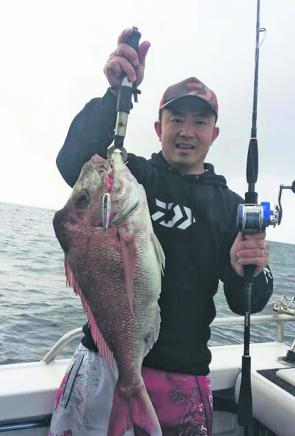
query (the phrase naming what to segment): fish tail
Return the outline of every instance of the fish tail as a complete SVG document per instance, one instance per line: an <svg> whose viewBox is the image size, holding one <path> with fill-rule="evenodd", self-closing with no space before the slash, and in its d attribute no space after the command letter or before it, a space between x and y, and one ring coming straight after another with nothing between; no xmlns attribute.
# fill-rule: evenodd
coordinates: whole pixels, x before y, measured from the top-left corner
<svg viewBox="0 0 295 436"><path fill-rule="evenodd" d="M126 430L130 429L134 425L140 429L145 431L145 434L152 436L162 436L161 428L153 406L146 389L144 383L137 387L135 392L130 395L122 395L123 388L118 381L115 390L113 404L108 431L108 436L122 436Z"/></svg>

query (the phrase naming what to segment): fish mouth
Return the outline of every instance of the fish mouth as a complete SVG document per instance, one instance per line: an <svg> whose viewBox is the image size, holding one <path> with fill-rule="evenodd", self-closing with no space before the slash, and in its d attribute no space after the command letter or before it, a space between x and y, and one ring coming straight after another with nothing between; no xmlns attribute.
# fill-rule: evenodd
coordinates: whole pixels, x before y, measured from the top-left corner
<svg viewBox="0 0 295 436"><path fill-rule="evenodd" d="M64 218L64 209L60 209L62 210L57 211L54 216L53 221L53 226L56 234L57 233L58 233L63 226Z"/></svg>
<svg viewBox="0 0 295 436"><path fill-rule="evenodd" d="M65 215L65 211L66 210L62 209L55 213L53 220L53 225L56 236L62 248L65 253L69 250L69 239L65 230L65 222L66 224Z"/></svg>

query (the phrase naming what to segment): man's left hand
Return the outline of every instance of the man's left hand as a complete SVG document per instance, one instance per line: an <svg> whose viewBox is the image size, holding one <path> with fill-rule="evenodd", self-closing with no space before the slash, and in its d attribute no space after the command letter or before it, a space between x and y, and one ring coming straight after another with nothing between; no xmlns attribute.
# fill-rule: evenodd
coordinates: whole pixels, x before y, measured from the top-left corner
<svg viewBox="0 0 295 436"><path fill-rule="evenodd" d="M230 255L231 263L232 267L239 276L244 276L244 271L243 267L246 265L255 265L256 267L254 274L256 276L268 265L269 259L269 245L265 239L266 233L247 234L243 236L241 231L237 236L234 242L230 251Z"/></svg>

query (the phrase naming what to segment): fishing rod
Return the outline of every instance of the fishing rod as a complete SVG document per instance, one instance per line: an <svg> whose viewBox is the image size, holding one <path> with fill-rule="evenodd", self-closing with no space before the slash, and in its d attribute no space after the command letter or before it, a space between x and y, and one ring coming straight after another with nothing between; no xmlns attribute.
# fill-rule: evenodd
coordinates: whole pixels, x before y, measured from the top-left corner
<svg viewBox="0 0 295 436"><path fill-rule="evenodd" d="M126 162L127 158L127 152L123 146L126 133L128 118L130 110L132 107L132 94L134 97L134 99L137 103L137 96L140 92L136 87L134 82L129 81L128 77L123 77L121 84L118 91L117 106L117 114L114 140L114 144L109 147L107 153L109 158L115 150L119 150L122 155L123 161ZM137 51L141 34L138 30L138 28L134 26L131 33L124 42Z"/></svg>
<svg viewBox="0 0 295 436"><path fill-rule="evenodd" d="M249 144L247 159L246 175L248 186L248 190L245 194L245 203L238 206L237 219L237 224L244 237L248 234L253 234L265 231L266 226L280 224L282 219L282 212L281 197L283 189L291 189L295 194L295 179L291 185L280 185L278 201L279 205L275 206L274 211L270 210L270 202L262 202L257 205L258 195L255 191L255 186L258 176L258 152L257 129L258 76L259 66L260 33L265 32L265 28L260 27L260 0L257 0L256 23L255 71L254 76L254 86L251 136ZM250 427L252 423L252 413L251 367L250 344L250 320L253 280L255 268L254 264L244 266L244 287L246 298L246 310L244 316L244 353L242 357L242 362L241 381L238 405L238 423L244 427L244 434L249 435L251 430Z"/></svg>
<svg viewBox="0 0 295 436"><path fill-rule="evenodd" d="M258 152L257 127L258 78L260 39L260 33L265 32L265 29L260 27L260 0L257 0L256 23L255 69L254 78L253 106L252 119L251 136L248 149L246 175L248 186L248 190L245 194L245 203L238 206L237 219L237 225L243 236L263 232L268 225L276 225L278 221L278 210L274 212L270 210L270 205L267 201L257 205L258 195L255 191L255 186L258 176ZM254 264L244 266L244 289L246 297L246 310L244 316L244 350L242 358L242 371L238 407L238 423L243 426L245 435L249 434L252 421L252 401L251 378L250 334L250 320L253 280L255 268Z"/></svg>

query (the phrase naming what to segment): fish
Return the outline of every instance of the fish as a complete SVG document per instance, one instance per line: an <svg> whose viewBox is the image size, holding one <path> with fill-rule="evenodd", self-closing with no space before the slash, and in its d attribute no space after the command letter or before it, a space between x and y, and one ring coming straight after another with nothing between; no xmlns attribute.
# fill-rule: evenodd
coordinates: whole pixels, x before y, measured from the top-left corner
<svg viewBox="0 0 295 436"><path fill-rule="evenodd" d="M118 379L115 389L107 436L120 436L133 425L153 436L162 436L160 424L145 386L141 373L143 359L157 339L160 327L160 312L158 301L161 290L161 280L165 265L165 257L162 247L153 230L145 190L137 181L123 161L121 153L116 149L109 158L105 159L95 153L83 166L79 177L65 206L54 215L53 224L56 236L65 254L65 269L67 281L80 297L89 322L91 333L101 356L110 363L115 361L118 369Z"/></svg>

